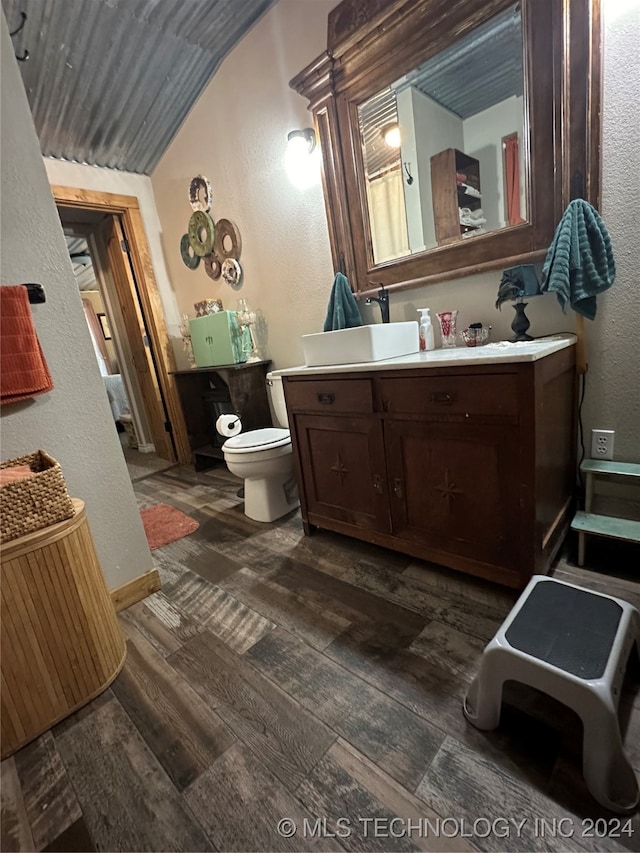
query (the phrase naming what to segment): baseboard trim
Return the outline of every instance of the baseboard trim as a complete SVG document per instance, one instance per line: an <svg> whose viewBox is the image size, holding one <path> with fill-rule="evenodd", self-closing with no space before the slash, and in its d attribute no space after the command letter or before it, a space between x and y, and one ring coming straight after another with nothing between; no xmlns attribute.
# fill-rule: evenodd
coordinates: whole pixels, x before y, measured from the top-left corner
<svg viewBox="0 0 640 853"><path fill-rule="evenodd" d="M155 446L152 442L147 444L143 443L139 444L137 448L139 452L144 453L155 453Z"/></svg>
<svg viewBox="0 0 640 853"><path fill-rule="evenodd" d="M124 610L162 588L158 570L153 569L145 573L110 591L110 596L116 612L120 612Z"/></svg>

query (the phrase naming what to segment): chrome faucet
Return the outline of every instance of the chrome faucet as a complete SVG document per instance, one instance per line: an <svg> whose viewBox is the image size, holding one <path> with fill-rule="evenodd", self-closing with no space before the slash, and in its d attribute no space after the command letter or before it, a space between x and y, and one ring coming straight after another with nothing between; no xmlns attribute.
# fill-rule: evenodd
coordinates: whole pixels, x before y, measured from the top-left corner
<svg viewBox="0 0 640 853"><path fill-rule="evenodd" d="M373 302L378 302L381 311L382 323L390 323L389 306L389 300L388 291L381 285L378 296L373 296L369 297L365 300L365 304L369 305Z"/></svg>

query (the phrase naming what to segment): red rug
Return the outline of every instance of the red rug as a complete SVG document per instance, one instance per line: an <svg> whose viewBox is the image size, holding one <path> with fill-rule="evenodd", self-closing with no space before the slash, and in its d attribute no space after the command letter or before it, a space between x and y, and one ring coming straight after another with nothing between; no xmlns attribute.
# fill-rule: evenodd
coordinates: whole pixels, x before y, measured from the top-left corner
<svg viewBox="0 0 640 853"><path fill-rule="evenodd" d="M199 523L171 505L159 504L141 510L141 517L149 545L152 551L186 536L192 533L199 527Z"/></svg>

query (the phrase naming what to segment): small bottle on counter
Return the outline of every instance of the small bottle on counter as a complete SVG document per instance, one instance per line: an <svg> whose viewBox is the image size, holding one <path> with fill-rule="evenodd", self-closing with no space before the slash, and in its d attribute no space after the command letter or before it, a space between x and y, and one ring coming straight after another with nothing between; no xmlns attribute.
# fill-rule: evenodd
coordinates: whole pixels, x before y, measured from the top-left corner
<svg viewBox="0 0 640 853"><path fill-rule="evenodd" d="M419 326L419 341L420 351L429 351L435 349L434 332L430 316L430 309L426 308L417 309L420 315Z"/></svg>

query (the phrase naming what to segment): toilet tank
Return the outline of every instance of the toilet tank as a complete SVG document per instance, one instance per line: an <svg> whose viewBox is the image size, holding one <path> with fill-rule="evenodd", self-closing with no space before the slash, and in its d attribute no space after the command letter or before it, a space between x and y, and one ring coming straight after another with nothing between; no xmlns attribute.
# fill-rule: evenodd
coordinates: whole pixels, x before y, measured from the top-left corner
<svg viewBox="0 0 640 853"><path fill-rule="evenodd" d="M285 429L289 427L282 380L281 376L271 373L267 373L266 377L267 381L267 389L274 425Z"/></svg>

